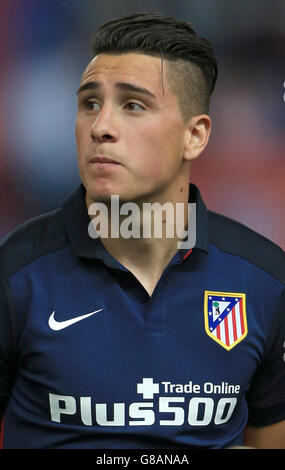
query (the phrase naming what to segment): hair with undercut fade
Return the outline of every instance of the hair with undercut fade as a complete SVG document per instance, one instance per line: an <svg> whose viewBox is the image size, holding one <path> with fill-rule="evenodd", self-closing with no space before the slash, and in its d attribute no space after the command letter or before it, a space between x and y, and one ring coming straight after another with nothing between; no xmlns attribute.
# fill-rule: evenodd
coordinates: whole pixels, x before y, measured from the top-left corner
<svg viewBox="0 0 285 470"><path fill-rule="evenodd" d="M118 18L108 22L99 27L91 41L91 53L93 57L101 53L120 54L131 52L141 53L157 57L161 57L163 66L163 60L167 60L167 79L173 91L177 94L180 107L184 120L188 120L191 116L209 112L210 97L213 92L217 78L218 67L213 48L209 41L197 35L190 23L179 21L174 18L161 15L157 13L142 13L135 14Z"/></svg>

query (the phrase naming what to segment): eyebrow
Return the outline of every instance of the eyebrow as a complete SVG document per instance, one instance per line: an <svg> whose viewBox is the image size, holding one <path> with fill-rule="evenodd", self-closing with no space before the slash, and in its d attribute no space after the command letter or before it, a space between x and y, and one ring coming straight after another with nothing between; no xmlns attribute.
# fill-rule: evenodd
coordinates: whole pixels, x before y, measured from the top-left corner
<svg viewBox="0 0 285 470"><path fill-rule="evenodd" d="M148 96L153 99L157 99L157 97L147 89L142 87L137 86L133 84L124 82L119 82L115 84L115 88L125 91L132 91L137 93L144 94ZM93 91L100 88L100 82L87 82L79 87L76 94L78 95L80 93L87 90L93 90Z"/></svg>

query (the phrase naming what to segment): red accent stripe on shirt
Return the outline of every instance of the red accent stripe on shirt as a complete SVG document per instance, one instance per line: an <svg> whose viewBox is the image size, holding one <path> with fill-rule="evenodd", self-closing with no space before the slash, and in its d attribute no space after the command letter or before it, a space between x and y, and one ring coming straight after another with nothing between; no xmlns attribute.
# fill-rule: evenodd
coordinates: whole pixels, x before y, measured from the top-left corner
<svg viewBox="0 0 285 470"><path fill-rule="evenodd" d="M192 249L190 249L183 258L182 260L184 261L190 254L192 251Z"/></svg>

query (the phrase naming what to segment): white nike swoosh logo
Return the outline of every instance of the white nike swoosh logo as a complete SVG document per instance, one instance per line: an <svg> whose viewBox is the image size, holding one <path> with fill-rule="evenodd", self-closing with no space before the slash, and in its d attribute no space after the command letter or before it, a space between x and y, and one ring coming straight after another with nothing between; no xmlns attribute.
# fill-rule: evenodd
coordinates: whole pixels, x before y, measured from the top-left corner
<svg viewBox="0 0 285 470"><path fill-rule="evenodd" d="M63 329L71 325L89 317L103 310L102 308L93 312L76 317L69 320L59 322L55 320L54 315L55 315L55 311L54 310L50 317L48 322L49 326L52 330L58 331Z"/></svg>

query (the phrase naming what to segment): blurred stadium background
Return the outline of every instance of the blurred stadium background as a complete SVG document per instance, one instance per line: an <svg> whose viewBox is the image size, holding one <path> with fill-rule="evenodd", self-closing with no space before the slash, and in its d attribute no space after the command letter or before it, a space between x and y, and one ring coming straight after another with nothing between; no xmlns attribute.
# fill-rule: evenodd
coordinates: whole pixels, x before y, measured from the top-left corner
<svg viewBox="0 0 285 470"><path fill-rule="evenodd" d="M285 135L284 128L285 106L285 0L240 0L236 3L225 0L145 0L142 7L138 0L105 0L101 2L94 0L1 0L0 11L1 104L0 119L0 237L25 220L58 207L79 183L77 168L74 126L76 111L76 90L82 73L90 58L89 43L92 34L100 24L117 16L143 11L157 11L191 22L195 30L213 43L219 63L219 77L210 112L213 119L213 130L209 146L193 166L191 180L199 186L208 208L236 219L267 237L285 249Z"/></svg>

